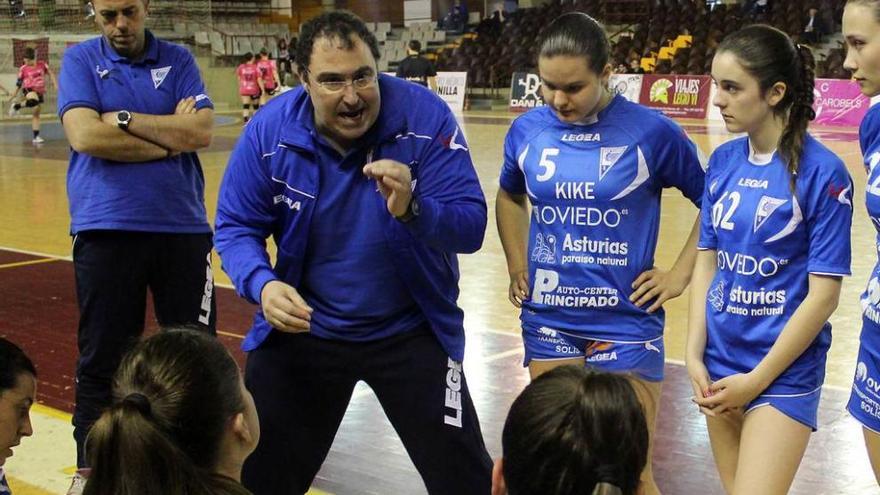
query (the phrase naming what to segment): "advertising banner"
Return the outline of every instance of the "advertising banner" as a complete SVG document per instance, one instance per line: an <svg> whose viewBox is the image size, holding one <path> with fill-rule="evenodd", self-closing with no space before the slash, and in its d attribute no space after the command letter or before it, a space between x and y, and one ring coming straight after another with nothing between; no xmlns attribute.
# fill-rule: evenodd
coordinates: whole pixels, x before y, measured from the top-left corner
<svg viewBox="0 0 880 495"><path fill-rule="evenodd" d="M816 113L816 118L812 123L820 125L858 127L870 106L870 99L862 94L857 83L849 80L827 79L816 79L814 93L814 103L813 107Z"/></svg>
<svg viewBox="0 0 880 495"><path fill-rule="evenodd" d="M436 76L437 90L437 94L448 104L452 111L457 113L463 110L464 106L467 78L467 72L438 72Z"/></svg>
<svg viewBox="0 0 880 495"><path fill-rule="evenodd" d="M612 74L609 81L609 86L614 93L619 94L631 102L638 103L643 79L643 75L639 74Z"/></svg>
<svg viewBox="0 0 880 495"><path fill-rule="evenodd" d="M539 76L533 73L517 72L512 75L511 82L509 110L516 112L523 112L536 107L544 106L544 102L540 92L541 85Z"/></svg>
<svg viewBox="0 0 880 495"><path fill-rule="evenodd" d="M678 75L664 75L648 74L643 76L639 101L645 106L661 109L669 117L702 119L706 117L710 94L711 80L710 76Z"/></svg>

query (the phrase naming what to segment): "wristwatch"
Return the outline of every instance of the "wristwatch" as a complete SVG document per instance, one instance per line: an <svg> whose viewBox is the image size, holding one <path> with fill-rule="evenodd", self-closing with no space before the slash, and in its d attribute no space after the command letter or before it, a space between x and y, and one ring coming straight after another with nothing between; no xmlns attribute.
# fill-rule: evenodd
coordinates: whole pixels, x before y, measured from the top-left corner
<svg viewBox="0 0 880 495"><path fill-rule="evenodd" d="M416 198L412 197L404 214L395 218L402 223L407 223L411 221L420 215L420 205Z"/></svg>
<svg viewBox="0 0 880 495"><path fill-rule="evenodd" d="M123 130L127 131L132 119L132 115L128 110L122 110L117 113L116 118L116 122L118 127Z"/></svg>

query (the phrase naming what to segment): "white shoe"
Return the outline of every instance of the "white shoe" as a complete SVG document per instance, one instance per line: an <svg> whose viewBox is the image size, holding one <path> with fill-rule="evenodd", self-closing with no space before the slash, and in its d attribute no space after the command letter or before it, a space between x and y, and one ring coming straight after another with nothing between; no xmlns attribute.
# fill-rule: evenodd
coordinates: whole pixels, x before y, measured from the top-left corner
<svg viewBox="0 0 880 495"><path fill-rule="evenodd" d="M33 144L41 144L45 142L45 141L42 137L38 136L37 136L32 140Z"/></svg>
<svg viewBox="0 0 880 495"><path fill-rule="evenodd" d="M87 481L88 470L84 469L82 470L78 470L73 477L71 485L68 490L66 495L82 495Z"/></svg>
<svg viewBox="0 0 880 495"><path fill-rule="evenodd" d="M19 110L14 107L16 106L12 105L11 105L9 109L8 114L9 117L13 117L17 115L19 115Z"/></svg>

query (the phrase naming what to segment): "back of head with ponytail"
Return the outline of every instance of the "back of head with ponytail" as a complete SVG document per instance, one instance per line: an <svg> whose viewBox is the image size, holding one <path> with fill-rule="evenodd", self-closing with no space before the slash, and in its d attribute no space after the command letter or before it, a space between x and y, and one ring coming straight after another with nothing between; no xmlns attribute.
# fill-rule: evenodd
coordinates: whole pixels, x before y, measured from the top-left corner
<svg viewBox="0 0 880 495"><path fill-rule="evenodd" d="M512 405L502 432L503 475L509 495L526 495L538 493L552 495L634 495L638 491L641 473L647 463L648 435L646 420L635 392L625 376L588 370L581 366L562 366L545 373L529 384Z"/></svg>
<svg viewBox="0 0 880 495"><path fill-rule="evenodd" d="M182 495L249 494L240 484L214 474L219 460L221 442L228 420L245 408L239 385L239 373L236 363L221 344L214 338L192 330L169 330L142 341L123 360L115 377L113 387L114 402L92 427L86 445L88 458L92 470L84 495L130 495L152 493Z"/></svg>
<svg viewBox="0 0 880 495"><path fill-rule="evenodd" d="M815 118L815 113L812 107L814 101L815 63L811 50L805 46L795 44L786 33L767 25L751 25L735 32L726 37L718 47L717 53L726 52L732 53L747 72L758 81L761 91L766 92L779 82L786 84L786 92L782 99L774 108L774 114L787 117L786 125L780 139L778 150L792 175L792 181L796 180L809 122Z"/></svg>

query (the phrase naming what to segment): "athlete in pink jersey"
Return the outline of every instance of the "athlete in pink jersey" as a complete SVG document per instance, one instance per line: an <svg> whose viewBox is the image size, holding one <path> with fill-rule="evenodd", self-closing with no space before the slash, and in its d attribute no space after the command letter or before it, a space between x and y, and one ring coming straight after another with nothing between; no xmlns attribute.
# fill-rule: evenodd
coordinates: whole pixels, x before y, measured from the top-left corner
<svg viewBox="0 0 880 495"><path fill-rule="evenodd" d="M10 110L10 116L16 115L23 106L33 109L32 120L33 144L40 144L45 141L40 135L40 112L46 90L45 76L49 75L55 88L58 88L57 80L45 61L37 61L34 48L28 47L25 51L24 59L25 63L19 70L16 90L13 96L13 104ZM19 94L24 95L24 102L15 99Z"/></svg>
<svg viewBox="0 0 880 495"><path fill-rule="evenodd" d="M271 96L275 94L277 89L280 85L280 81L277 70L275 61L270 59L267 51L264 47L260 52L260 58L257 60L256 65L260 72L264 88L261 98L261 105L265 105Z"/></svg>
<svg viewBox="0 0 880 495"><path fill-rule="evenodd" d="M45 94L46 88L45 80L44 76L49 73L49 68L46 62L42 61L32 61L32 65L26 63L20 67L18 77L22 82L22 87L40 94Z"/></svg>
<svg viewBox="0 0 880 495"><path fill-rule="evenodd" d="M263 92L263 82L258 68L255 62L253 53L249 52L244 55L243 61L238 67L236 71L239 83L239 93L241 98L243 121L246 125L250 117L250 110L252 106L255 113L260 106L260 98Z"/></svg>

